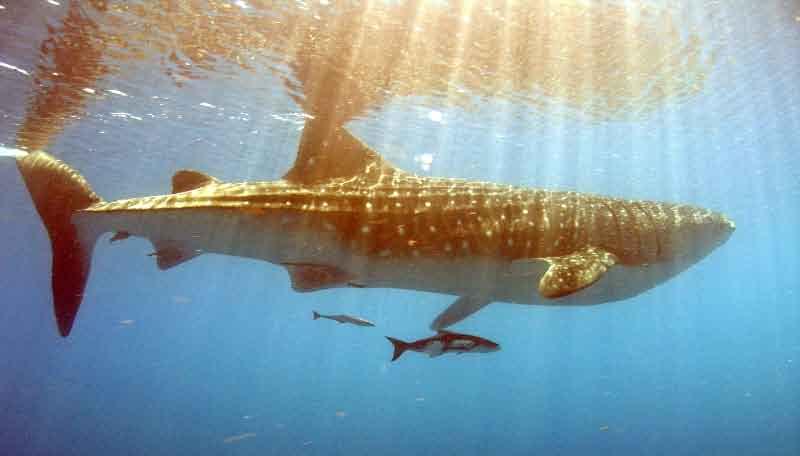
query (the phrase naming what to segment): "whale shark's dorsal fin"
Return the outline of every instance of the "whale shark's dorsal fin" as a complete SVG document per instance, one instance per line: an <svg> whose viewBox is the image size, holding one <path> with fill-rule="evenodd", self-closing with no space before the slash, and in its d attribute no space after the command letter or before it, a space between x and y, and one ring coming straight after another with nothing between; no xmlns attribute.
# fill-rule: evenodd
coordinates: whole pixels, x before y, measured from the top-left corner
<svg viewBox="0 0 800 456"><path fill-rule="evenodd" d="M172 182L172 193L179 193L193 190L211 184L215 184L220 182L218 179L198 171L190 170L179 170L173 175Z"/></svg>
<svg viewBox="0 0 800 456"><path fill-rule="evenodd" d="M404 173L384 160L380 155L341 126L321 120L307 119L298 149L298 153L294 166L283 176L284 180L297 184L308 185L318 184L341 178L361 177L371 182L378 182L382 177Z"/></svg>

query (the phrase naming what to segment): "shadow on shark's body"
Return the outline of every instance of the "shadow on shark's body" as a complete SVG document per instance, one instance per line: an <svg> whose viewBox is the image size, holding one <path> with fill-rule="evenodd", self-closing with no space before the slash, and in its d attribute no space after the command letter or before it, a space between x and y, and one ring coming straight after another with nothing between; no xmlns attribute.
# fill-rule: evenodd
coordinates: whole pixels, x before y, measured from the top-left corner
<svg viewBox="0 0 800 456"><path fill-rule="evenodd" d="M146 238L153 243L159 268L167 269L207 252L259 259L287 267L294 290L305 292L345 286L395 288L436 292L459 296L431 325L435 330L450 326L494 301L524 304L587 305L626 299L654 287L700 260L730 237L735 225L721 214L690 206L656 202L623 200L582 193L549 191L454 179L419 177L397 169L338 124L310 119L304 130L296 162L281 181L228 184L196 171L180 170L173 178L172 194L108 202L102 201L75 170L41 151L17 158L18 166L50 236L53 252L53 296L55 313L61 335L68 336L80 305L95 241L103 233L110 232Z"/></svg>

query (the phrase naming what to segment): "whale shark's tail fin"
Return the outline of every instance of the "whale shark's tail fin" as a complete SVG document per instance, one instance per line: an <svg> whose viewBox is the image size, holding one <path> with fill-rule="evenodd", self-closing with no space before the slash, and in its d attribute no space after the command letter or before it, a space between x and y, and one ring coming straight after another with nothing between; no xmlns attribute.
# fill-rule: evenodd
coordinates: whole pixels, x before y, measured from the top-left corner
<svg viewBox="0 0 800 456"><path fill-rule="evenodd" d="M17 156L17 164L35 206L47 230L51 243L53 259L52 264L52 286L54 311L60 334L65 337L69 334L81 303L85 286L89 272L92 249L99 233L90 233L78 228L71 220L74 213L102 201L80 174L62 162L42 151Z"/></svg>

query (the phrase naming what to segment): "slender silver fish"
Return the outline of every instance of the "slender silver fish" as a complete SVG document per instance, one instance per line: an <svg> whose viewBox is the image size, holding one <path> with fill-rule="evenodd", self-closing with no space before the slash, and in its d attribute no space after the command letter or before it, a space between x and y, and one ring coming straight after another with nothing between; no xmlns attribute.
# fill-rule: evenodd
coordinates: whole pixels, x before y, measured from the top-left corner
<svg viewBox="0 0 800 456"><path fill-rule="evenodd" d="M321 314L313 310L313 319L316 320L321 318L326 319L337 321L339 323L348 323L360 326L366 326L371 327L375 326L373 322L360 318L342 314L334 315L327 315Z"/></svg>

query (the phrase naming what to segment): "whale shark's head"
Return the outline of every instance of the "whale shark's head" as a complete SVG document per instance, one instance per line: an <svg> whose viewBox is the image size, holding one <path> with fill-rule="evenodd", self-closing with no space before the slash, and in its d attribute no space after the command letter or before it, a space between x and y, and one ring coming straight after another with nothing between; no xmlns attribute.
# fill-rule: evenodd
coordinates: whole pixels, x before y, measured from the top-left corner
<svg viewBox="0 0 800 456"><path fill-rule="evenodd" d="M691 263L699 261L728 240L735 230L735 224L723 214L703 209L686 206L678 206L675 212L673 224L668 236L671 253L674 258Z"/></svg>

